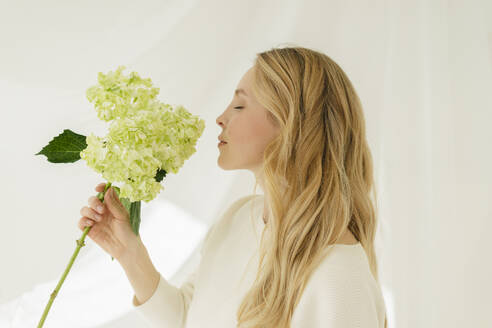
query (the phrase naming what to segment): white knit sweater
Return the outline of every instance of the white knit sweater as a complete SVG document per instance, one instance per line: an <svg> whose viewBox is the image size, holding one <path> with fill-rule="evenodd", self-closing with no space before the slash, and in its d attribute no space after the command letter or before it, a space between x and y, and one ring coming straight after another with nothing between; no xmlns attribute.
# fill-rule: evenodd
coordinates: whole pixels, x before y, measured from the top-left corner
<svg viewBox="0 0 492 328"><path fill-rule="evenodd" d="M240 302L254 281L259 260L258 249L261 233L265 225L262 217L264 195L248 195L237 200L225 210L221 218L212 225L205 238L200 252L201 258L200 265L179 288L172 285L161 275L157 290L145 303L139 304L134 295L132 304L139 314L151 327L182 328L232 328L237 326L236 313ZM372 276L367 258L362 245L359 243L354 245L336 244L333 250L315 271L309 281L293 314L291 328L383 328L386 310L384 300L379 286Z"/></svg>

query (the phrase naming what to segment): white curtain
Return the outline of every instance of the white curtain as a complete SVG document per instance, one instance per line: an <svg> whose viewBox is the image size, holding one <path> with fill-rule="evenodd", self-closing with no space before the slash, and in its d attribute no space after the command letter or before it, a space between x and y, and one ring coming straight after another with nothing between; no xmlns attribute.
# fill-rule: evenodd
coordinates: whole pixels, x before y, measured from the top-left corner
<svg viewBox="0 0 492 328"><path fill-rule="evenodd" d="M217 165L217 137L222 131L214 121L226 107L241 76L252 64L256 53L277 46L297 45L322 51L336 61L350 77L364 105L367 133L373 156L379 200L379 228L376 242L381 282L388 311L389 327L491 327L492 262L490 254L492 162L490 123L492 119L492 2L483 0L463 1L346 1L258 1L78 1L0 1L0 100L3 124L0 130L2 234L0 241L0 327L35 327L82 233L75 225L81 216L79 212L102 178L83 163L54 164L35 154L65 127L79 133L105 135L107 127L99 121L84 91L96 82L97 73L116 69L119 64L150 78L160 89L159 99L170 104L181 104L206 120L206 128L195 152L178 174L165 177L163 191L153 202L143 204L141 234L157 269L178 285L196 263L194 256L208 227L232 200L253 192L254 176L248 171L222 171ZM130 306L133 292L122 268L88 238L48 314L45 327L134 327L142 324Z"/></svg>

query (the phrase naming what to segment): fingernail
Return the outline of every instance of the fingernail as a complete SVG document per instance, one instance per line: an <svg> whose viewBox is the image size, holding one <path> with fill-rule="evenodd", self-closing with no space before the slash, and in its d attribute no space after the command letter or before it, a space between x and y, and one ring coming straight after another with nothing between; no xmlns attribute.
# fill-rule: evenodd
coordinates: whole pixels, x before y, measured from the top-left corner
<svg viewBox="0 0 492 328"><path fill-rule="evenodd" d="M101 213L103 212L103 207L99 205L98 207L97 205L97 211Z"/></svg>

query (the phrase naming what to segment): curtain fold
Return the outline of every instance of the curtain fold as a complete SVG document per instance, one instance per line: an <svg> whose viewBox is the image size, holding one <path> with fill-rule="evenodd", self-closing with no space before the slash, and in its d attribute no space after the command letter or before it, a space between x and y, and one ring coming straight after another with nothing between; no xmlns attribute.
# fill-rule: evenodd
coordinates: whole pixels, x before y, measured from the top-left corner
<svg viewBox="0 0 492 328"><path fill-rule="evenodd" d="M343 68L355 86L364 107L367 135L374 161L380 220L376 242L380 279L387 306L389 327L489 327L492 264L490 258L492 155L490 150L492 111L492 9L491 1L401 1L337 1L288 0L235 2L222 0L202 1L122 1L71 3L61 1L0 3L0 97L4 123L0 131L3 226L4 235L0 239L0 281L0 327L24 328L38 321L51 292L62 273L81 233L76 227L80 209L101 179L81 163L61 167L33 155L65 127L80 133L105 135L105 128L86 99L85 90L96 82L97 72L113 70L121 64L151 79L161 90L159 98L166 103L181 104L206 120L206 129L194 155L177 175L166 177L162 194L142 210L150 214L142 219L142 236L160 270L179 281L188 270L181 266L194 255L205 230L226 205L253 190L255 177L238 172L226 172L217 167L217 137L221 131L214 121L228 103L240 78L253 63L256 53L277 46L302 46L324 52ZM122 270L102 249L89 243L81 251L47 317L47 327L135 327L139 321L131 312L130 303L133 292ZM158 233L173 230L177 239L164 240ZM169 202L182 209L169 217ZM105 299L105 306L93 306L97 300ZM180 239L187 247L177 246Z"/></svg>

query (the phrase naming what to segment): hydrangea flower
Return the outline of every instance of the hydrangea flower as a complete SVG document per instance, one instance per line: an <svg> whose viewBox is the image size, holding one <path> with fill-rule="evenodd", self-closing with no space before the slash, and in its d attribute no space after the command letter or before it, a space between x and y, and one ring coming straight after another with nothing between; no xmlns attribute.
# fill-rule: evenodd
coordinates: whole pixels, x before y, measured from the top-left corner
<svg viewBox="0 0 492 328"><path fill-rule="evenodd" d="M100 119L110 123L108 134L104 137L97 136L92 133L87 137L66 129L35 155L45 155L50 163L71 163L81 159L85 160L88 166L101 174L108 182L103 193L98 193L98 198L103 202L105 193L114 182L122 183L120 188L113 186L123 206L128 210L131 227L135 234L139 235L141 200L149 202L162 190L161 181L168 172L177 173L187 159L196 151L195 146L205 127L204 121L190 113L181 105L175 107L161 102L157 98L159 88L154 87L150 78L141 78L135 71L126 76L122 73L125 66L119 66L116 71L105 74L98 72L98 84L87 89L86 97L94 106ZM77 247L65 271L50 298L38 325L41 328L51 306L81 247L85 245L84 240L91 227L87 226L77 243Z"/></svg>
<svg viewBox="0 0 492 328"><path fill-rule="evenodd" d="M135 71L126 76L122 72L125 66L119 66L115 72L110 71L108 74L98 73L98 84L89 88L86 93L87 98L94 106L100 119L111 123L107 136L103 138L91 134L86 138L87 148L80 152L80 157L94 170L102 174L104 179L111 182L121 182L120 196L129 199L133 202L138 200L151 201L163 188L159 182L154 179L159 169L168 172L177 173L187 159L196 151L195 147L197 140L203 132L205 125L203 120L191 114L181 105L175 107L161 102L157 98L159 88L154 87L150 78L143 79Z"/></svg>

